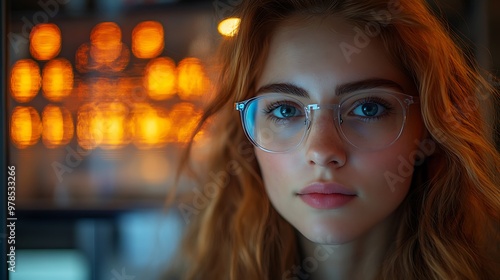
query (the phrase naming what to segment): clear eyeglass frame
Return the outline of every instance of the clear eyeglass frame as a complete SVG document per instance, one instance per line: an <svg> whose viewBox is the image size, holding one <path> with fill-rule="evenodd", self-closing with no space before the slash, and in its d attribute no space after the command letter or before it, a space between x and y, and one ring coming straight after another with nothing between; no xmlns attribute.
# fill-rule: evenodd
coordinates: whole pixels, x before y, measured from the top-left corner
<svg viewBox="0 0 500 280"><path fill-rule="evenodd" d="M334 124L338 132L347 143L357 149L367 151L379 150L387 147L391 145L399 139L405 127L410 105L419 103L419 97L395 91L385 89L381 90L375 89L360 91L353 94L349 94L343 98L337 103L325 104L313 103L309 104L305 104L291 94L279 93L268 93L254 97L235 103L235 110L239 111L242 125L245 133L251 143L264 151L271 153L284 153L289 152L299 147L307 137L311 129L311 125L313 121L313 111L326 109L334 111ZM342 127L344 120L341 114L342 106L350 100L356 100L357 97L366 95L368 94L390 96L396 99L401 107L401 123L399 128L394 131L395 136L392 140L381 146L373 148L367 148L355 143L346 135L345 131ZM252 104L260 100L273 97L275 98L286 97L287 100L291 100L302 107L304 111L304 129L302 137L293 145L284 149L270 149L252 137L247 126L247 112Z"/></svg>

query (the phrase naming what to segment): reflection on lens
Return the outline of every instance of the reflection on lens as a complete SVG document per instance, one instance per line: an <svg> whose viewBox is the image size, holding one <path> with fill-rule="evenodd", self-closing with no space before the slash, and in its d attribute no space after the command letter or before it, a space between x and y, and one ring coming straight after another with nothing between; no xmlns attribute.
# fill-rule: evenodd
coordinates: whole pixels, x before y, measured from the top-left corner
<svg viewBox="0 0 500 280"><path fill-rule="evenodd" d="M10 132L12 141L15 146L20 149L24 149L37 143L40 137L42 130L42 126L38 112L32 107L19 106L14 108L11 118L11 127Z"/></svg>
<svg viewBox="0 0 500 280"><path fill-rule="evenodd" d="M37 63L30 59L25 59L17 61L13 66L11 74L10 84L12 97L18 102L22 103L31 101L38 93L41 86L41 80L40 69Z"/></svg>
<svg viewBox="0 0 500 280"><path fill-rule="evenodd" d="M393 144L400 136L405 123L407 106L414 103L415 98L398 92L373 90L368 90L349 95L338 104L311 104L305 105L300 101L285 94L266 94L237 104L237 109L241 114L245 131L252 142L263 150L273 152L285 152L295 148L302 142L307 134L307 128L311 125L316 125L314 119L317 110L331 110L331 124L341 135L343 140L350 145L363 150L378 150Z"/></svg>
<svg viewBox="0 0 500 280"><path fill-rule="evenodd" d="M340 113L342 120L340 127L345 139L355 147L365 150L377 150L392 144L399 136L402 130L405 118L405 109L399 98L395 95L383 92L368 92L354 95L348 98L341 104Z"/></svg>
<svg viewBox="0 0 500 280"><path fill-rule="evenodd" d="M304 105L299 101L281 94L273 94L259 97L247 103L246 108L243 112L245 129L250 139L258 146L268 151L279 152L284 152L292 149L301 143L306 131L306 116L304 110Z"/></svg>
<svg viewBox="0 0 500 280"><path fill-rule="evenodd" d="M42 140L44 144L47 148L56 148L68 144L71 140L74 133L74 129L73 120L69 111L65 108L56 106L49 104L44 109L42 113L42 126L43 124Z"/></svg>

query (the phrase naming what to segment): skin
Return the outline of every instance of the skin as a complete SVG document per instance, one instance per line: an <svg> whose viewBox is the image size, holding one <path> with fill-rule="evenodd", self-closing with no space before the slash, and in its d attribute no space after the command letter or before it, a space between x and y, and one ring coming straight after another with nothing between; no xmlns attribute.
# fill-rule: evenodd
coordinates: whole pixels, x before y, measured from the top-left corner
<svg viewBox="0 0 500 280"><path fill-rule="evenodd" d="M384 173L400 174L401 158L406 159L413 166L412 152L418 150L417 142L424 139L426 132L421 118L419 104L411 105L402 135L394 144L381 150L367 152L355 149L343 140L333 123L330 110L321 110L315 113L308 138L295 150L285 153L269 153L255 147L255 153L260 166L267 193L274 207L298 232L303 255L302 259L316 256L320 245L327 253L329 259L315 258L318 267L301 272L309 275L308 279L369 279L373 277L391 241L394 213L407 194L411 184L411 175L402 176L403 180L390 187ZM370 43L357 54L351 55L349 63L339 46L342 41L352 45L355 34L354 26L343 20L335 17L305 19L293 18L280 25L272 38L268 57L257 83L256 92L268 85L278 83L290 83L305 90L309 96L305 103L334 103L339 102L334 90L341 85L372 79L385 79L398 83L403 93L418 96L412 82L392 61L378 38L371 38ZM316 209L303 202L296 194L303 188L315 182L332 182L340 184L356 193L355 198L345 205L336 209ZM297 271L289 275L296 277L301 274Z"/></svg>

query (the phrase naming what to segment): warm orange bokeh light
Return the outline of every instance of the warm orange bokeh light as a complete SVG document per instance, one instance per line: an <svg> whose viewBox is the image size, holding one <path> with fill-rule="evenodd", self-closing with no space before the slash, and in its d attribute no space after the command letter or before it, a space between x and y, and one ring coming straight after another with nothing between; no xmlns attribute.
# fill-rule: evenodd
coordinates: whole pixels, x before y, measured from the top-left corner
<svg viewBox="0 0 500 280"><path fill-rule="evenodd" d="M99 104L91 103L85 104L79 108L77 115L77 136L79 145L86 149L92 149L98 146L104 149L117 149L122 147L130 142L128 128L128 107L119 102L104 102Z"/></svg>
<svg viewBox="0 0 500 280"><path fill-rule="evenodd" d="M32 107L19 106L14 108L11 118L11 125L10 127L11 139L14 145L18 148L23 149L29 146L31 146L37 143L40 137L42 130L42 126L38 112Z"/></svg>
<svg viewBox="0 0 500 280"><path fill-rule="evenodd" d="M55 24L47 23L42 23L44 24L39 24L34 27L33 28L30 34L30 50L31 54L35 59L40 60L49 60L57 56L61 49L61 33L59 28Z"/></svg>
<svg viewBox="0 0 500 280"><path fill-rule="evenodd" d="M220 34L226 36L231 37L236 35L239 29L240 22L240 18L228 18L221 21L218 26L218 30Z"/></svg>
<svg viewBox="0 0 500 280"><path fill-rule="evenodd" d="M49 100L54 102L58 102L62 100L72 93L73 85L73 71L71 63L67 60L63 58L59 58L50 61L46 64L43 70L42 90L45 97Z"/></svg>
<svg viewBox="0 0 500 280"><path fill-rule="evenodd" d="M202 114L201 110L197 109L192 103L182 102L175 105L172 109L168 116L172 124L172 126L169 132L169 142L183 143L187 143L189 140L200 119ZM202 130L195 138L196 141L201 140L199 139L204 136Z"/></svg>
<svg viewBox="0 0 500 280"><path fill-rule="evenodd" d="M130 51L128 47L124 44L122 44L121 51L121 52L117 59L115 60L110 64L108 64L104 71L115 72L119 72L124 70L129 63L130 61Z"/></svg>
<svg viewBox="0 0 500 280"><path fill-rule="evenodd" d="M151 105L144 103L140 104L136 104L132 114L131 129L134 145L140 149L149 149L162 147L166 145L168 141L168 135L172 124L165 109L152 107Z"/></svg>
<svg viewBox="0 0 500 280"><path fill-rule="evenodd" d="M14 64L12 68L10 84L12 97L18 102L29 102L37 95L41 85L41 80L40 69L37 63L30 59L23 59L18 61Z"/></svg>
<svg viewBox="0 0 500 280"><path fill-rule="evenodd" d="M44 109L42 113L42 124L43 128L42 135L42 141L44 145L48 148L56 148L68 144L71 140L74 134L74 126L72 117L70 112L65 108L49 104Z"/></svg>
<svg viewBox="0 0 500 280"><path fill-rule="evenodd" d="M181 61L177 69L178 81L177 85L178 87L178 94L181 99L188 100L199 100L201 96L205 95L210 89L210 82L201 63L199 59L191 57L192 58L186 58Z"/></svg>
<svg viewBox="0 0 500 280"><path fill-rule="evenodd" d="M160 22L154 21L145 21L140 23L133 29L132 34L132 51L134 55L138 58L143 58L148 59L153 58L159 55L163 51L164 45L164 34L163 27Z"/></svg>
<svg viewBox="0 0 500 280"><path fill-rule="evenodd" d="M176 69L175 62L169 58L164 57L160 57L150 61L146 67L145 71L144 80L144 85L150 97L155 100L163 100L168 98L174 95L176 91Z"/></svg>
<svg viewBox="0 0 500 280"><path fill-rule="evenodd" d="M101 64L109 64L116 60L121 55L122 51L122 42L121 29L116 23L112 22L104 22L98 24L92 29L90 39L91 46L90 50L90 54L96 63Z"/></svg>
<svg viewBox="0 0 500 280"><path fill-rule="evenodd" d="M90 47L89 43L85 43L81 45L80 45L75 54L75 68L81 73L85 73L93 69L90 58Z"/></svg>
<svg viewBox="0 0 500 280"><path fill-rule="evenodd" d="M138 76L139 77L127 77L119 78L116 82L116 89L121 98L120 100L125 103L131 107L135 106L133 104L138 104L144 102L149 101L148 95L142 85L143 81L143 78Z"/></svg>

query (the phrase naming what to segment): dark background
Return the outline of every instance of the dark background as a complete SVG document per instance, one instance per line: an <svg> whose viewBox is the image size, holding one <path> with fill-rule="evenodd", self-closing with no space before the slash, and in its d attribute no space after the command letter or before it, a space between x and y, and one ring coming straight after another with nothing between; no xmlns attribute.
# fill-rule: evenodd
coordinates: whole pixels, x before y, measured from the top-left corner
<svg viewBox="0 0 500 280"><path fill-rule="evenodd" d="M30 58L28 49L14 50L6 37L9 32L21 32L24 17L30 19L42 9L38 0L8 0L2 2L2 54L1 58L2 112L2 171L9 165L15 165L17 170L16 218L16 273L11 274L11 279L65 280L112 279L157 279L171 258L178 244L186 223L174 207L164 212L164 201L178 157L179 143L172 143L158 149L140 150L130 146L115 150L94 149L62 184L58 184L50 167L51 162L64 159L68 152L63 148L49 150L40 143L26 149L15 148L8 137L10 113L17 104L10 96L8 85L10 67L19 59ZM208 75L212 75L211 60L220 37L216 29L218 21L228 15L237 0L120 0L60 0L57 15L49 19L61 28L63 43L60 55L73 62L75 51L81 43L88 41L91 28L102 21L115 21L122 29L124 43L130 45L132 28L139 22L146 20L159 20L165 28L165 49L161 55L170 57L177 63L186 57L194 56L203 60ZM500 69L500 0L442 0L429 2L460 40L460 45L477 60L481 66L497 77ZM129 162L146 162L146 173L138 172L126 182L117 179L130 169ZM144 67L145 61L131 60L125 75L138 75L134 69ZM42 109L48 102L39 95L30 104L38 110ZM177 97L156 104L169 108L182 101ZM152 179L150 170L166 173ZM78 143L74 139L68 146L76 149ZM2 238L2 248L7 240ZM5 263L2 258L2 274Z"/></svg>

